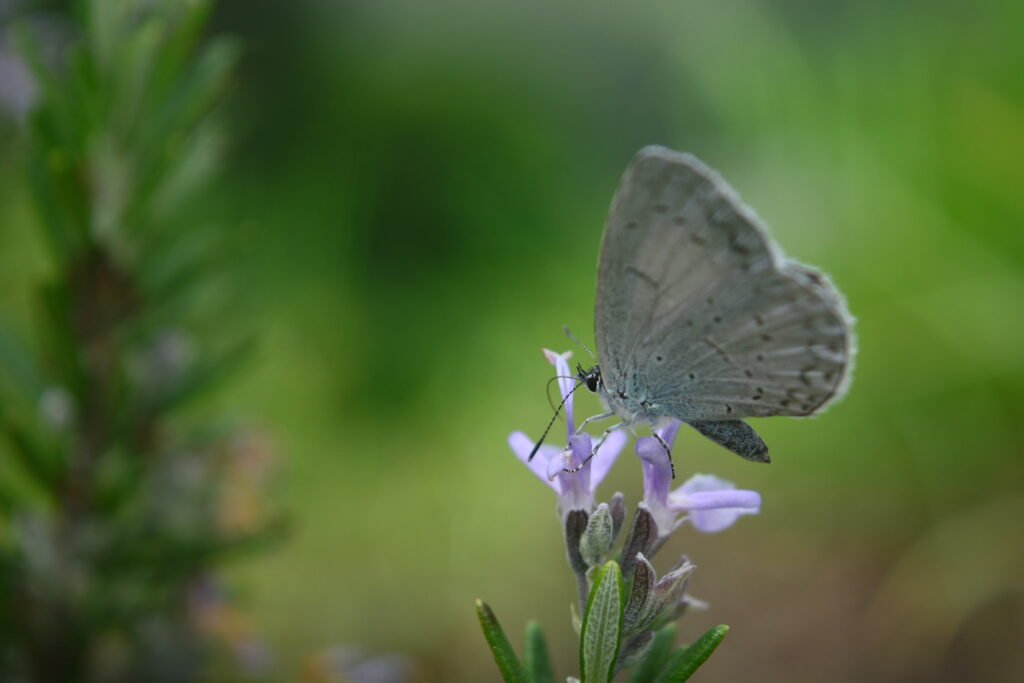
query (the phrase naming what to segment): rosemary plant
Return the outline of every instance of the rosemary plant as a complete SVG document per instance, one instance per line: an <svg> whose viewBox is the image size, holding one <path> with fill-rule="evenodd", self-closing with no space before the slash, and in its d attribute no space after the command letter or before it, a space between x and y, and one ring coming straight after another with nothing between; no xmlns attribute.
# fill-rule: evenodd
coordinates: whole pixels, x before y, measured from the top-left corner
<svg viewBox="0 0 1024 683"><path fill-rule="evenodd" d="M212 182L224 140L217 117L239 48L230 38L203 39L210 3L167 0L92 0L82 3L68 42L50 46L27 24L14 33L37 90L36 103L25 124L25 175L47 251L47 276L37 285L35 333L0 320L0 463L0 676L1 680L64 683L75 681L198 681L242 663L258 669L261 654L244 629L224 629L224 610L231 608L213 571L217 563L276 535L281 520L262 498L272 457L263 440L184 408L227 376L244 354L247 342L223 332L226 302L219 289L218 232L193 210L195 196Z"/></svg>

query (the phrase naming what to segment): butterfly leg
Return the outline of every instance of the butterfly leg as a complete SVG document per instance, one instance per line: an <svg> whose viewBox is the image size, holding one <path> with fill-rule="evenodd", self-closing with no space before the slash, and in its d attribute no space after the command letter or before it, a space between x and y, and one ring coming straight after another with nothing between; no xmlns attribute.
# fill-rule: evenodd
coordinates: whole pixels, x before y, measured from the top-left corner
<svg viewBox="0 0 1024 683"><path fill-rule="evenodd" d="M583 420L577 428L575 432L577 435L581 433L587 425L593 422L607 419L616 416L612 411L607 413L599 414L591 416Z"/></svg>
<svg viewBox="0 0 1024 683"><path fill-rule="evenodd" d="M671 470L672 478L674 480L676 475L670 447L657 431L652 431L652 434L664 449L668 458Z"/></svg>
<svg viewBox="0 0 1024 683"><path fill-rule="evenodd" d="M619 423L610 427L604 431L593 448L589 456L583 460L580 464L572 468L566 468L562 471L566 473L574 473L580 470L591 461L610 434L619 429L632 426L635 421L632 420Z"/></svg>

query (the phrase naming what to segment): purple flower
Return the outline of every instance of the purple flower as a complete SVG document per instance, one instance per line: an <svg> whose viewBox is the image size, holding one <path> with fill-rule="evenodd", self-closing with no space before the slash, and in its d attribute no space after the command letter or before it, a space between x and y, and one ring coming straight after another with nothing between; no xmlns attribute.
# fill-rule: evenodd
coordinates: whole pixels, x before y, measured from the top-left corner
<svg viewBox="0 0 1024 683"><path fill-rule="evenodd" d="M637 440L636 451L643 464L644 480L644 500L658 526L660 536L667 536L676 526L677 513L685 513L684 521L689 520L697 530L706 533L719 532L731 526L740 516L759 513L761 498L757 491L737 490L733 483L711 475L696 474L676 489L670 491L672 471L668 456L661 442L656 437L644 437ZM674 420L665 427L657 431L662 440L671 447L682 422Z"/></svg>
<svg viewBox="0 0 1024 683"><path fill-rule="evenodd" d="M620 431L612 432L600 447L592 459L584 465L580 466L591 454L593 446L591 436L586 433L575 434L572 391L576 382L567 365L572 352L560 354L545 349L544 353L549 363L555 366L567 424L567 447L563 449L548 445L542 445L531 462L526 462L535 444L522 432L514 432L509 436L508 443L514 454L543 482L554 490L559 496L559 509L563 515L571 510L578 509L589 511L595 507L593 493L600 482L604 479L626 442L626 435ZM578 467L579 471L565 472Z"/></svg>

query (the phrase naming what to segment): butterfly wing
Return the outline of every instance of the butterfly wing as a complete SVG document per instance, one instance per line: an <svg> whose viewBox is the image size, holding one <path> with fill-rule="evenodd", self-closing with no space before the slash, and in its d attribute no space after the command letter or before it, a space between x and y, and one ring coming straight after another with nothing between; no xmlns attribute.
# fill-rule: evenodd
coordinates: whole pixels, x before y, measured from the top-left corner
<svg viewBox="0 0 1024 683"><path fill-rule="evenodd" d="M844 392L853 350L851 320L842 297L824 276L810 268L784 259L755 215L715 172L693 157L655 146L642 149L627 168L613 202L602 243L598 277L595 332L604 383L610 392L620 391L645 400L646 417L672 416L686 421L721 420L777 415L813 415Z"/></svg>

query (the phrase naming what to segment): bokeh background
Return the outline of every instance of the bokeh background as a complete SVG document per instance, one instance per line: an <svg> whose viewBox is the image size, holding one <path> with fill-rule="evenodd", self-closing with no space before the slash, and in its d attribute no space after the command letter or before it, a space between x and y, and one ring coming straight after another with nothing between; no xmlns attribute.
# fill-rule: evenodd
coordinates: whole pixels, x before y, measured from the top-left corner
<svg viewBox="0 0 1024 683"><path fill-rule="evenodd" d="M573 594L550 492L514 460L504 441L511 430L538 434L550 415L541 346L568 350L563 323L590 341L595 267L604 215L621 171L637 148L654 142L693 152L721 171L768 223L788 254L830 272L857 317L860 352L850 397L818 419L754 421L774 452L770 467L743 462L691 433L675 449L680 473L713 472L764 494L763 512L719 536L680 535L666 554L685 551L700 566L691 590L713 607L680 623L687 638L718 622L733 625L729 639L700 675L704 681L1024 680L1024 135L1024 4L935 1L637 3L345 2L231 0L217 4L212 31L237 35L245 48L228 109L228 169L197 210L228 228L239 301L224 326L254 331L261 344L244 374L204 405L261 426L284 461L277 492L293 523L289 539L231 572L246 609L283 671L299 669L308 652L335 643L412 656L422 681L496 680L473 613L473 599L485 597L515 637L529 617L547 626L561 676L576 669L568 607ZM27 317L29 285L47 266L17 161L18 120L7 108L0 151L0 305L15 320ZM627 453L601 494L640 495L640 467ZM54 17L67 10L62 3L41 3Z"/></svg>

